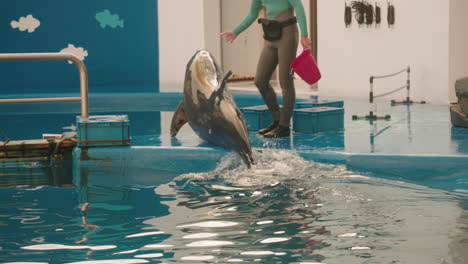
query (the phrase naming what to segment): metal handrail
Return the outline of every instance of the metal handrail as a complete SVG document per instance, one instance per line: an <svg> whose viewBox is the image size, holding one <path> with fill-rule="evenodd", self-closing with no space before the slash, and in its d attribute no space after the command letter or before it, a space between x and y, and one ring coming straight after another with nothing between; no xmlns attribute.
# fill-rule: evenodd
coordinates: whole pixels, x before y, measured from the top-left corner
<svg viewBox="0 0 468 264"><path fill-rule="evenodd" d="M380 79L392 77L400 74L406 72L410 71L410 67L409 66L400 71L395 73L385 75L377 76L371 76L371 78L376 79Z"/></svg>
<svg viewBox="0 0 468 264"><path fill-rule="evenodd" d="M407 99L406 99L409 103L410 99L410 83L411 85L410 78L411 68L409 66L404 69L398 72L386 75L376 76L371 76L370 79L370 84L369 101L371 108L369 114L369 116L374 116L374 112L376 111L376 106L374 102L374 98L381 97L394 93L403 89L406 88L407 92ZM398 88L386 93L378 95L374 95L374 80L377 79L382 79L392 77L400 74L406 72L407 74L407 80L405 85L399 88Z"/></svg>
<svg viewBox="0 0 468 264"><path fill-rule="evenodd" d="M67 97L45 98L33 98L11 99L0 99L0 103L23 103L46 102L60 102L81 101L81 107L82 117L89 117L88 94L88 77L87 70L85 65L76 55L68 53L4 53L0 53L0 61L20 61L43 60L65 60L73 62L77 67L79 71L80 77L80 97Z"/></svg>
<svg viewBox="0 0 468 264"><path fill-rule="evenodd" d="M370 103L373 103L373 99L375 96L373 95L374 81L376 79L380 79L392 77L398 75L402 73L407 72L407 82L405 86L407 87L408 96L409 98L410 80L410 74L411 70L410 66L409 66L404 69L398 72L386 75L376 76L371 76L370 79ZM397 89L393 92L399 91L401 89Z"/></svg>
<svg viewBox="0 0 468 264"><path fill-rule="evenodd" d="M406 84L402 86L391 91L381 94L377 95L373 95L374 98L382 97L392 94L396 92L404 89L408 87L408 85Z"/></svg>

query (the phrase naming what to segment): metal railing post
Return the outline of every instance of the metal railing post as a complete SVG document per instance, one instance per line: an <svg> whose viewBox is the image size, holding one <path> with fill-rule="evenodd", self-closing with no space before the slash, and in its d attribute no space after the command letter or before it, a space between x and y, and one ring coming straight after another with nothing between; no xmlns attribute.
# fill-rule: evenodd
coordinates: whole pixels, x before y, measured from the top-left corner
<svg viewBox="0 0 468 264"><path fill-rule="evenodd" d="M370 90L369 97L370 109L369 116L373 116L376 111L376 107L374 103L373 85L374 81L374 77L372 75L370 78Z"/></svg>
<svg viewBox="0 0 468 264"><path fill-rule="evenodd" d="M408 103L410 100L410 71L411 71L409 66L408 65L407 72L407 99L406 99Z"/></svg>
<svg viewBox="0 0 468 264"><path fill-rule="evenodd" d="M35 98L13 99L0 99L0 103L22 103L45 102L56 102L81 101L81 117L89 117L88 90L88 77L87 70L85 65L76 55L68 53L4 53L0 53L0 61L27 61L50 60L65 60L73 62L77 66L80 76L79 75L80 83L80 97L71 97L49 98Z"/></svg>

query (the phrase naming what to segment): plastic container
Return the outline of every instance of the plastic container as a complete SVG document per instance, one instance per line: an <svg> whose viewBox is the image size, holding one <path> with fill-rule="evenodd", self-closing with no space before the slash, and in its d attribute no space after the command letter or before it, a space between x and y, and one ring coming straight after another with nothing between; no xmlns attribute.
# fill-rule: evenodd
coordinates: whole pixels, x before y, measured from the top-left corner
<svg viewBox="0 0 468 264"><path fill-rule="evenodd" d="M292 62L290 66L292 70L300 76L303 80L309 84L314 84L320 80L321 74L316 62L311 53L309 49L304 49L304 51Z"/></svg>
<svg viewBox="0 0 468 264"><path fill-rule="evenodd" d="M293 129L295 132L310 133L326 132L335 131L342 131L344 128L344 108L326 107L317 107L313 108L298 109L294 110L293 117Z"/></svg>
<svg viewBox="0 0 468 264"><path fill-rule="evenodd" d="M272 123L272 115L270 111L266 105L259 105L261 106L244 107L240 109L244 116L249 131L259 130L268 126Z"/></svg>
<svg viewBox="0 0 468 264"><path fill-rule="evenodd" d="M77 138L79 147L91 147L114 146L125 146L130 145L130 127L129 120L127 115L111 115L109 116L92 116L85 118L77 115Z"/></svg>

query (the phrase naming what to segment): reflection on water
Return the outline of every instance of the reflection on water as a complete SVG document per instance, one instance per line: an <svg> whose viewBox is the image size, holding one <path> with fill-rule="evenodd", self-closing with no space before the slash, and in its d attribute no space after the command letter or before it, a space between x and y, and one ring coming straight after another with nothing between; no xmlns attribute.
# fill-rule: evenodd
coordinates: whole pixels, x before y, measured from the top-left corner
<svg viewBox="0 0 468 264"><path fill-rule="evenodd" d="M293 192L291 188L294 183L274 183L264 186L245 186L245 181L243 186L222 185L219 179L203 180L194 180L187 178L176 181L176 186L179 201L175 210L184 212L188 209L191 214L184 224L177 226L178 230L168 243L183 245L183 249L174 248L177 257L201 257L211 256L218 261L233 262L288 263L309 261L318 262L325 258L316 251L329 245L320 238L329 235L328 230L314 221L320 217L314 210L317 206L314 197L316 189ZM146 222L158 225L163 219L152 219ZM301 198L307 197L312 204L305 206ZM182 212L173 212L177 214Z"/></svg>
<svg viewBox="0 0 468 264"><path fill-rule="evenodd" d="M292 152L266 149L256 153L257 163L251 171L239 166L236 154L228 155L214 172L180 175L171 182L158 185L141 187L140 182L123 181L126 185L117 185L110 173L106 182L101 174L82 174L67 188L48 186L11 187L0 190L0 245L1 249L0 262L71 263L310 263L461 263L466 260L467 230L467 198L461 193L455 194L401 182L370 177L347 170L344 166L328 165L306 161ZM130 177L137 179L138 171ZM148 171L142 171L147 178Z"/></svg>
<svg viewBox="0 0 468 264"><path fill-rule="evenodd" d="M20 161L13 160L11 161L6 160L4 161L0 161L0 187L12 187L21 185L32 186L50 185L53 186L68 186L72 184L72 162L70 159L62 160L55 160L54 164L50 165L51 161L40 159L35 160L31 159L32 160Z"/></svg>

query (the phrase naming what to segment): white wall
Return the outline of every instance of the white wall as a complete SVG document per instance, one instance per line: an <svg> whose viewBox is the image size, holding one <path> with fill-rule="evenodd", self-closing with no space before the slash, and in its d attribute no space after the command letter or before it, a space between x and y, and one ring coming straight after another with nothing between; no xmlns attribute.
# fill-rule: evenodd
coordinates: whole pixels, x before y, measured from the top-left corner
<svg viewBox="0 0 468 264"><path fill-rule="evenodd" d="M196 51L200 49L208 49L219 62L221 60L220 31L220 4L219 0L158 0L158 6L159 39L160 71L160 92L181 92L183 88L183 83L186 65L189 60Z"/></svg>
<svg viewBox="0 0 468 264"><path fill-rule="evenodd" d="M204 0L158 0L159 45L160 67L160 92L166 92L171 91L180 92L182 91L185 69L186 64L196 50L203 48L205 43L204 26L204 13L203 4Z"/></svg>
<svg viewBox="0 0 468 264"><path fill-rule="evenodd" d="M243 32L231 43L229 43L223 40L222 43L223 68L227 70L232 70L234 74L242 76L255 76L257 63L263 44L262 32L259 24L255 21L250 27ZM234 1L230 0L221 0L221 27L222 31L231 31L237 26L248 13L250 6L250 0L238 0Z"/></svg>
<svg viewBox="0 0 468 264"><path fill-rule="evenodd" d="M205 39L205 49L211 52L219 64L221 64L221 39L220 35L221 29L221 4L220 0L203 0L204 5Z"/></svg>
<svg viewBox="0 0 468 264"><path fill-rule="evenodd" d="M396 25L389 30L386 20L386 0L377 0L382 6L382 23L380 28L358 27L354 19L352 28L345 28L343 15L344 11L343 1L319 0L318 5L318 61L323 77L319 84L319 94L327 96L347 96L368 97L370 75L386 74L399 70L408 65L412 67L412 86L411 97L415 100L424 100L434 103L445 103L455 100L453 85L456 79L468 75L468 17L463 15L468 8L468 0L458 0L443 1L437 0L393 0L396 10ZM220 5L222 0L158 0L159 14L160 65L160 88L161 92L174 91L182 91L182 85L186 64L196 50L204 48L210 50L220 63L222 54L220 32L227 29L221 27ZM376 93L384 92L403 85L406 77L401 76L387 81L376 81ZM255 69L258 56L244 54L235 49L234 57L245 65L245 69ZM404 91L386 98L391 99L402 99L406 96ZM239 6L247 7L251 0L236 0ZM307 14L309 9L309 0L302 0ZM235 19L237 24L243 16ZM241 37L238 42L243 42ZM250 59L251 63L245 64Z"/></svg>
<svg viewBox="0 0 468 264"><path fill-rule="evenodd" d="M448 27L449 2L437 0L393 0L396 10L396 24L392 29L388 28L386 18L386 1L378 0L382 7L382 22L380 28L362 26L360 29L353 16L353 25L349 28L345 28L344 21L344 1L338 1L320 0L318 4L318 56L319 64L323 77L319 84L319 95L368 97L370 75L380 75L395 72L409 65L412 69L412 85L411 98L417 100L424 100L436 103L448 103L448 97L448 38L449 34ZM376 81L376 93L388 91L403 85L406 79L404 75L393 80L382 82ZM404 99L405 93L403 92L388 99Z"/></svg>
<svg viewBox="0 0 468 264"><path fill-rule="evenodd" d="M464 77L468 77L468 28L467 30L468 22L468 16L465 14L468 10L468 0L451 0L450 5L450 47L449 84L449 98L451 102L456 102L455 90L454 85L457 79Z"/></svg>

